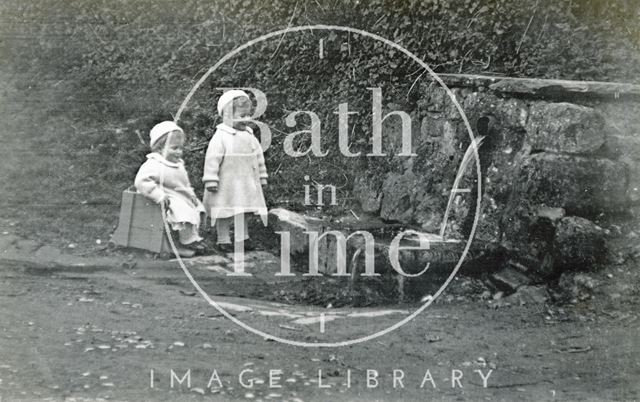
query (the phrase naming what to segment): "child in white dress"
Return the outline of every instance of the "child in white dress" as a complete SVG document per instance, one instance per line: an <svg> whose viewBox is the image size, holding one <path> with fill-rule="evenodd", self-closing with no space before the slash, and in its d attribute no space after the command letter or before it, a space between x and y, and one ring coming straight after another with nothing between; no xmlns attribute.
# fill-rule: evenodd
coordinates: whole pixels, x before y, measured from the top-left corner
<svg viewBox="0 0 640 402"><path fill-rule="evenodd" d="M231 251L230 227L237 214L259 214L265 222L267 211L262 186L266 186L268 177L262 149L259 142L251 130L242 120L250 115L251 103L247 93L240 90L229 90L220 97L217 107L219 115L223 117L223 123L219 124L209 144L205 158L203 181L206 190L203 201L206 210L216 227L218 245L222 251ZM247 243L248 237L247 216L244 215L244 227L235 229L237 241L244 242L244 249L249 250L253 247Z"/></svg>
<svg viewBox="0 0 640 402"><path fill-rule="evenodd" d="M204 208L191 186L182 158L185 136L183 131L178 125L171 121L165 121L154 126L150 133L150 145L152 152L147 155L147 160L140 168L135 179L135 186L137 191L158 204L164 203L167 211L166 219L172 229L177 231L180 244L201 252L205 247L200 243L203 239L199 235L199 228L201 220L201 214L205 212Z"/></svg>

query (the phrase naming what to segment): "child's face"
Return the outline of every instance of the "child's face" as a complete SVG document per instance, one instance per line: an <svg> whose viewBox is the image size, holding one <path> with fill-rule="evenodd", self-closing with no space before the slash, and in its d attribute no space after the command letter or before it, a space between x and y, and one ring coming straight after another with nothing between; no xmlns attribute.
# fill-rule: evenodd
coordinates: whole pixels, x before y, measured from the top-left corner
<svg viewBox="0 0 640 402"><path fill-rule="evenodd" d="M244 119L250 117L251 113L251 104L249 100L245 98L236 98L233 102L233 117L234 121L232 126L237 129L245 129L247 125L245 121L238 121L238 119Z"/></svg>
<svg viewBox="0 0 640 402"><path fill-rule="evenodd" d="M166 151L165 158L169 161L174 162L178 162L182 157L185 139L183 133L179 131L174 131L167 135L169 135L166 146Z"/></svg>

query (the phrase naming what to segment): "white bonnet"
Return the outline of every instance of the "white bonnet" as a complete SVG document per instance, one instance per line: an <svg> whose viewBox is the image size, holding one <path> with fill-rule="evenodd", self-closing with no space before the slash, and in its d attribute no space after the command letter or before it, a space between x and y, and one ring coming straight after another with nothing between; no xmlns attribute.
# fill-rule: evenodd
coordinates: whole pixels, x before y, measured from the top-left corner
<svg viewBox="0 0 640 402"><path fill-rule="evenodd" d="M157 124L151 129L150 134L150 146L153 147L156 142L166 134L173 131L179 131L183 133L183 130L175 122L171 121L164 121Z"/></svg>
<svg viewBox="0 0 640 402"><path fill-rule="evenodd" d="M221 96L218 101L217 106L218 115L222 115L224 108L232 101L237 98L244 97L250 99L248 94L244 91L235 89L224 92Z"/></svg>

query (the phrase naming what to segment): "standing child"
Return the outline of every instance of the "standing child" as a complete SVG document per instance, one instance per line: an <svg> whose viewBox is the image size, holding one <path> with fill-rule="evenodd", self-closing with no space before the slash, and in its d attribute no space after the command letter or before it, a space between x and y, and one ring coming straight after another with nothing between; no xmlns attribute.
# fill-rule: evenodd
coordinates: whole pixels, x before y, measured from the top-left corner
<svg viewBox="0 0 640 402"><path fill-rule="evenodd" d="M209 144L205 159L203 181L206 189L203 202L217 232L217 242L221 250L227 252L233 250L230 235L230 227L236 215L251 213L261 215L264 222L267 210L262 188L267 184L267 173L262 149L251 128L247 127L243 120L250 116L251 104L248 94L240 90L231 90L224 93L220 98L217 105L218 114L223 118L223 123L219 125ZM249 250L253 247L246 241L249 239L247 221L248 216L244 215L244 227L235 229L235 241L244 241L244 249Z"/></svg>
<svg viewBox="0 0 640 402"><path fill-rule="evenodd" d="M147 155L147 160L140 168L135 179L135 186L137 191L158 204L163 203L167 208L166 219L172 229L178 231L179 243L200 252L204 249L198 232L201 220L201 213L205 212L204 208L191 186L182 158L185 136L183 131L178 125L171 121L164 121L154 126L150 133L150 145L152 152Z"/></svg>

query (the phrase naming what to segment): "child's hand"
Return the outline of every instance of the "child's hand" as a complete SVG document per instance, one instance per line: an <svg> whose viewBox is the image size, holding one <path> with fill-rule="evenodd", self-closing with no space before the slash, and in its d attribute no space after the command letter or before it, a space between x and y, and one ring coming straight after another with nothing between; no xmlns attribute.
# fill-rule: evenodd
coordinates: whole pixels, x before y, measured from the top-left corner
<svg viewBox="0 0 640 402"><path fill-rule="evenodd" d="M168 196L164 196L160 201L159 204L163 205L166 208L170 207L169 206L169 198Z"/></svg>

